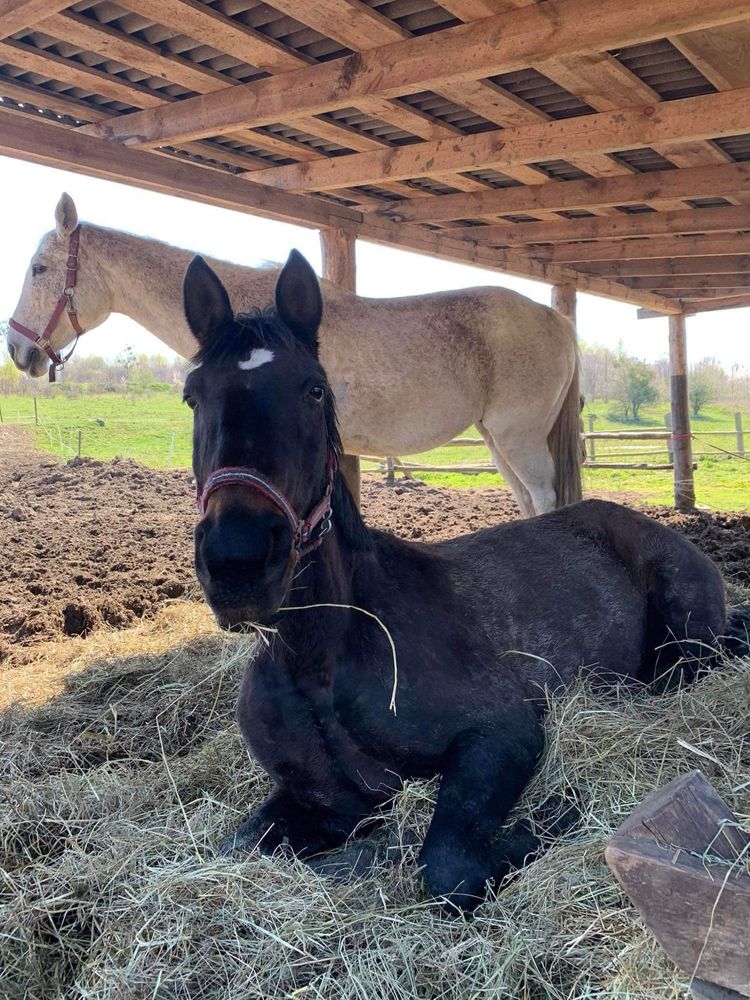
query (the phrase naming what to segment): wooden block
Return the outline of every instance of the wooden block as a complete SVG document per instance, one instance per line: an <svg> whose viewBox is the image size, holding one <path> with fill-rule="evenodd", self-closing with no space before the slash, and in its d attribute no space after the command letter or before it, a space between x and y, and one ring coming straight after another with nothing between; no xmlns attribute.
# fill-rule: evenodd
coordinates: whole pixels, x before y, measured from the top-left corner
<svg viewBox="0 0 750 1000"><path fill-rule="evenodd" d="M702 980L695 979L691 985L691 993L695 1000L743 1000L743 995L733 990L726 989L715 984Z"/></svg>
<svg viewBox="0 0 750 1000"><path fill-rule="evenodd" d="M606 862L645 922L673 962L695 979L692 986L705 992L693 994L711 1000L733 996L715 989L733 990L740 996L750 996L750 877L747 873L747 859L750 852L750 834L738 827L735 817L701 772L696 771L674 781L644 801L621 826L605 850Z"/></svg>

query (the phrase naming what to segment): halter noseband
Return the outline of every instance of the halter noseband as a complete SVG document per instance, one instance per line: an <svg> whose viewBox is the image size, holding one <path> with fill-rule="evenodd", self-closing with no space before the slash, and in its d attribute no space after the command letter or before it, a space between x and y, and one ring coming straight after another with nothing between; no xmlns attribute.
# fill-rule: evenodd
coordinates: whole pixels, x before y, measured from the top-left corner
<svg viewBox="0 0 750 1000"><path fill-rule="evenodd" d="M332 510L331 500L337 463L334 452L329 450L328 456L326 488L322 498L305 518L299 518L294 508L281 491L263 475L251 468L245 467L224 467L213 471L205 482L202 492L197 492L196 503L201 516L205 515L208 500L215 491L229 485L241 485L260 493L271 501L285 517L292 531L293 547L297 561L320 545L325 535L330 531ZM312 534L319 525L321 526L316 538L311 541Z"/></svg>
<svg viewBox="0 0 750 1000"><path fill-rule="evenodd" d="M65 284L43 333L38 335L33 331L11 318L8 322L9 327L30 340L44 350L51 362L48 375L50 383L56 381L56 371L60 370L73 354L79 337L85 332L79 323L73 301L73 296L77 280L78 260L78 251L81 227L79 223L71 233L69 239ZM53 350L48 339L54 330L64 309L77 336L68 354L63 357Z"/></svg>

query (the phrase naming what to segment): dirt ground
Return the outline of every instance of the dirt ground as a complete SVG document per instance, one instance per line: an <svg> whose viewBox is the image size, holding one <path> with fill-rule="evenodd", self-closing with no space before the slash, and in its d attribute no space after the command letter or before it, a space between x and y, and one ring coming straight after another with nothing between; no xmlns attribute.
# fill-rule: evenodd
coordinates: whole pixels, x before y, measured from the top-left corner
<svg viewBox="0 0 750 1000"><path fill-rule="evenodd" d="M154 613L172 598L199 596L192 567L192 529L196 515L190 475L184 471L154 471L129 460L62 462L30 449L24 430L0 426L0 574L0 661L13 649L61 636L83 636L104 623L119 629ZM433 541L516 518L519 514L510 493L502 489L451 490L418 483L400 483L390 489L373 476L363 482L363 512L368 523L410 539ZM679 514L668 508L641 506L629 495L609 496L641 510L685 534L717 562L729 581L750 587L750 515L715 513Z"/></svg>

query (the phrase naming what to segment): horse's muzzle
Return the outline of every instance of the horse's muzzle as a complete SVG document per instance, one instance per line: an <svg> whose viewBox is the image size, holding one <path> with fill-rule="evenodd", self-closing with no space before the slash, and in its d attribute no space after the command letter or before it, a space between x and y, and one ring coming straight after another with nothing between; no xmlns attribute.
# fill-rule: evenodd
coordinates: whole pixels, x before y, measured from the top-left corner
<svg viewBox="0 0 750 1000"><path fill-rule="evenodd" d="M7 344L8 353L17 369L34 378L44 375L48 371L49 362L44 353L33 344L20 346L9 340Z"/></svg>
<svg viewBox="0 0 750 1000"><path fill-rule="evenodd" d="M207 601L222 628L234 630L245 624L267 625L271 623L287 594L296 562L293 556L291 533L287 522L275 512L262 510L249 515L246 510L223 513L218 518L209 514L198 523L195 530L195 565L197 575Z"/></svg>

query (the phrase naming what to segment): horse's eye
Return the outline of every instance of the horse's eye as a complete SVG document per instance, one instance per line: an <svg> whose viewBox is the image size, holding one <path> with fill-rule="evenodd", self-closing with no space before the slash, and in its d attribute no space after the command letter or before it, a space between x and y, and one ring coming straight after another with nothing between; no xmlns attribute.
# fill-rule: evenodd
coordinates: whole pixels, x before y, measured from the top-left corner
<svg viewBox="0 0 750 1000"><path fill-rule="evenodd" d="M186 396L182 399L188 406L191 410L195 410L197 406L197 401L194 397L190 396Z"/></svg>
<svg viewBox="0 0 750 1000"><path fill-rule="evenodd" d="M47 269L45 265L38 263L33 264L31 269L32 271L32 275L35 276L45 272Z"/></svg>
<svg viewBox="0 0 750 1000"><path fill-rule="evenodd" d="M324 387L317 385L311 388L310 393L313 399L320 402L323 398L325 393Z"/></svg>

